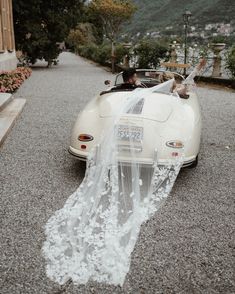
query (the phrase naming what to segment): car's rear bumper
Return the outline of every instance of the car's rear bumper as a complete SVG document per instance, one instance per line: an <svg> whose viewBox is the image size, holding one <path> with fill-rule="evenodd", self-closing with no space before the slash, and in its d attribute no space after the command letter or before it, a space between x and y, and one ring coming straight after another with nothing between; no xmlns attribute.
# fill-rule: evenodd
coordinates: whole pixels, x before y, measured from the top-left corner
<svg viewBox="0 0 235 294"><path fill-rule="evenodd" d="M78 150L70 146L69 146L68 150L70 154L74 156L78 159L84 161L86 161L88 156L88 152L83 152L85 151Z"/></svg>
<svg viewBox="0 0 235 294"><path fill-rule="evenodd" d="M88 152L82 151L83 150L78 150L70 146L68 149L69 153L74 156L78 159L82 161L86 161L88 156ZM197 156L195 155L193 156L191 156L184 159L183 168L192 165L195 161ZM152 165L153 163L154 162L150 159L146 158L142 158L137 162L141 164ZM166 160L160 160L162 159L158 160L159 164L162 165L166 164ZM124 158L120 158L120 161L128 164L129 162L128 160Z"/></svg>

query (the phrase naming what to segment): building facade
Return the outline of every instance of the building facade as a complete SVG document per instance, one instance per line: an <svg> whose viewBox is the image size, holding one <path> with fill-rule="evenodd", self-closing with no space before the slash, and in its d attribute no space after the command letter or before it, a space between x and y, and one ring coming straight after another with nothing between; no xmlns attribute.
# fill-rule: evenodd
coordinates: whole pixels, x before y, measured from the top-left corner
<svg viewBox="0 0 235 294"><path fill-rule="evenodd" d="M5 70L10 70L15 69L17 65L17 61L15 49L14 30L13 21L13 17L12 0L0 0L0 71Z"/></svg>

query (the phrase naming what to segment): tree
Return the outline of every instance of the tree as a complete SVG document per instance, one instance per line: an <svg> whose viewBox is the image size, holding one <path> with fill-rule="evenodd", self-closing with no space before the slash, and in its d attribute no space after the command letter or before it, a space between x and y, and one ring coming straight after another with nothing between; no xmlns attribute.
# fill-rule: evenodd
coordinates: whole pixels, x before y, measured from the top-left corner
<svg viewBox="0 0 235 294"><path fill-rule="evenodd" d="M76 53L79 46L84 45L91 44L91 43L95 44L97 40L95 39L93 24L89 23L81 23L77 25L75 29L71 29L67 38L66 41L72 50L73 49Z"/></svg>
<svg viewBox="0 0 235 294"><path fill-rule="evenodd" d="M85 15L84 13L85 21L92 24L93 34L94 35L96 39L96 43L99 45L101 45L103 43L104 39L104 31L102 19L96 14L91 10L89 6L86 6L85 12L87 13Z"/></svg>
<svg viewBox="0 0 235 294"><path fill-rule="evenodd" d="M124 22L130 19L136 9L131 0L93 0L89 7L91 12L98 16L102 21L103 26L106 37L111 41L112 50L111 48L112 66L112 72L114 72L115 58L115 42L120 33L121 28Z"/></svg>
<svg viewBox="0 0 235 294"><path fill-rule="evenodd" d="M81 17L81 13L83 9L84 0L62 0L58 1L54 0L13 0L14 28L15 32L16 46L17 50L21 50L27 57L27 58L31 63L35 63L37 59L45 59L48 63L49 67L57 57L60 52L57 42L62 42L67 36L70 29L71 28L75 27Z"/></svg>

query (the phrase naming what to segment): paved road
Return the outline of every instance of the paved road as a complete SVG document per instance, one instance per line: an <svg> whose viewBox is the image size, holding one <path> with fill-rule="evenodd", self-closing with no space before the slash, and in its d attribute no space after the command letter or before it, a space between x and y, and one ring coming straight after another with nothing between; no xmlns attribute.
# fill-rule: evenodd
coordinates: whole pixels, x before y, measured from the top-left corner
<svg viewBox="0 0 235 294"><path fill-rule="evenodd" d="M44 261L40 252L45 236L42 228L54 211L62 207L66 199L78 186L84 176L84 165L71 158L67 152L70 130L78 112L93 95L103 88L103 81L108 78L112 78L111 74L69 53L63 53L60 57L60 64L50 69L39 67L35 68L32 75L14 96L27 98L27 105L13 130L0 151L0 185L1 200L0 212L1 218L0 247L0 289L1 294L82 293L131 293L135 294L154 293L235 293L234 266L234 251L235 247L234 236L235 222L234 211L234 197L232 193L232 175L234 175L234 131L235 93L204 88L199 89L201 104L203 112L203 135L199 166L193 170L185 170L181 172L173 189L165 204L157 214L143 226L132 257L130 272L127 276L123 288L94 283L78 286L71 284L63 288L52 282L45 276Z"/></svg>

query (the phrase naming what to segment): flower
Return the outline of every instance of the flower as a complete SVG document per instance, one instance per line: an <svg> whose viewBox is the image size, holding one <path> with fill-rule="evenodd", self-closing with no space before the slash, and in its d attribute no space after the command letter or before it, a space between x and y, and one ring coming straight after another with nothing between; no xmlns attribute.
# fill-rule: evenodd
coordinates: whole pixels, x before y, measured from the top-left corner
<svg viewBox="0 0 235 294"><path fill-rule="evenodd" d="M30 68L26 67L19 67L14 70L10 71L1 71L0 74L0 93L11 93L18 89L25 80L31 75L32 71Z"/></svg>

